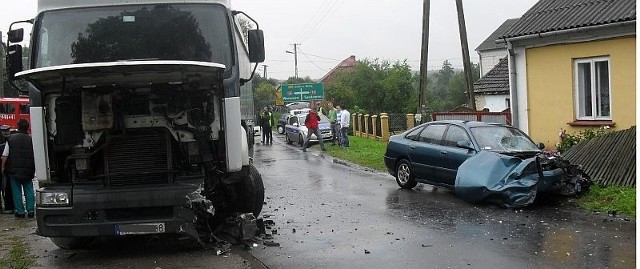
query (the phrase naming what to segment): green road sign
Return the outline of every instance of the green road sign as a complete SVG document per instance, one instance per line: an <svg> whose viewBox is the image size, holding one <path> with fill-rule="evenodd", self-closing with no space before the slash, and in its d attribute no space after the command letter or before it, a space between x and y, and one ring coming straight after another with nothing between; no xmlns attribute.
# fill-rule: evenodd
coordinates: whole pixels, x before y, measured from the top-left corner
<svg viewBox="0 0 640 269"><path fill-rule="evenodd" d="M281 89L282 93L282 99L284 102L303 101L321 100L324 99L324 85L321 83L306 83L302 84L296 84L282 85Z"/></svg>

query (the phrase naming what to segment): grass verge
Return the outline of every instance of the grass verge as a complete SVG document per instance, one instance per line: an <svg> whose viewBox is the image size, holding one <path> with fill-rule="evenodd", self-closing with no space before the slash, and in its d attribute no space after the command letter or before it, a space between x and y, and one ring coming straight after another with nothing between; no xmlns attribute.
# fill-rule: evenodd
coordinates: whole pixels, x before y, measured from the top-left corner
<svg viewBox="0 0 640 269"><path fill-rule="evenodd" d="M587 210L604 212L615 211L620 214L636 217L636 188L610 186L605 188L593 185L587 193L583 194L578 200L578 206L583 209ZM383 142L359 137L349 136L350 148L342 148L335 146L326 146L329 155L360 165L380 171L386 171L384 164L383 157L386 150L386 142Z"/></svg>
<svg viewBox="0 0 640 269"><path fill-rule="evenodd" d="M344 148L336 146L331 146L329 141L325 142L325 146L328 154L337 158L349 161L353 163L377 170L386 171L384 164L383 157L386 150L386 143L369 139L349 136L350 147Z"/></svg>
<svg viewBox="0 0 640 269"><path fill-rule="evenodd" d="M29 245L25 242L23 237L14 236L8 239L8 243L10 244L10 249L7 255L6 255L0 259L0 268L25 269L30 268L36 264L35 256L30 255L30 250Z"/></svg>
<svg viewBox="0 0 640 269"><path fill-rule="evenodd" d="M578 203L580 207L587 210L605 212L614 211L618 214L622 214L632 216L636 216L636 189L634 188L611 186L605 188L595 185L590 187L589 191L578 199Z"/></svg>

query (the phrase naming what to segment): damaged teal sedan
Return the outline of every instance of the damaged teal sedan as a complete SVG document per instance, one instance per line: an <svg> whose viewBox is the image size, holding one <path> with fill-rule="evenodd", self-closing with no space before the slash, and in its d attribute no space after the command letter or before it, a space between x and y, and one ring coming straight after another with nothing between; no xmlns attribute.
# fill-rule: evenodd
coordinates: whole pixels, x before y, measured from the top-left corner
<svg viewBox="0 0 640 269"><path fill-rule="evenodd" d="M576 166L570 164L557 155L548 155L543 153L544 143L536 144L523 132L515 127L499 124L470 121L434 121L417 126L401 134L392 136L388 143L384 161L389 173L395 177L397 183L401 188L410 189L416 186L418 182L453 189L456 195L466 201L474 203L486 202L506 207L522 207L533 203L538 192L551 192L563 195L577 195L589 187L590 179Z"/></svg>

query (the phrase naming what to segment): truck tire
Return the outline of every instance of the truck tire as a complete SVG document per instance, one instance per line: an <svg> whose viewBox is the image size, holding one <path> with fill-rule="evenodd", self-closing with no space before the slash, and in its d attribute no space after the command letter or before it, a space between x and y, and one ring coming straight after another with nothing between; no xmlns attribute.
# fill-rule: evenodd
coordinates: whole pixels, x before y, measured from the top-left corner
<svg viewBox="0 0 640 269"><path fill-rule="evenodd" d="M62 249L81 249L86 248L89 244L93 242L95 238L93 237L51 237L50 240L57 246Z"/></svg>
<svg viewBox="0 0 640 269"><path fill-rule="evenodd" d="M249 177L245 178L242 182L238 183L236 190L238 194L238 198L236 202L236 206L235 211L240 212L249 212L253 213L256 218L259 215L262 209L264 201L264 187L262 178L260 174L256 168L251 164L250 169Z"/></svg>

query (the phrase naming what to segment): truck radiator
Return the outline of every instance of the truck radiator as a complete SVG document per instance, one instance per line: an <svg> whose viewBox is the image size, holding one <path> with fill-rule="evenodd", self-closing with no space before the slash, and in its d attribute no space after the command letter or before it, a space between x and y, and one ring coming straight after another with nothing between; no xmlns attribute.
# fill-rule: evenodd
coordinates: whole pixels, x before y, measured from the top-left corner
<svg viewBox="0 0 640 269"><path fill-rule="evenodd" d="M147 132L128 132L124 135L113 136L109 136L107 148L107 186L125 186L144 185L163 184L170 183L170 142L168 132L156 129L147 129Z"/></svg>

